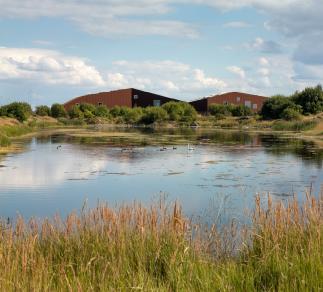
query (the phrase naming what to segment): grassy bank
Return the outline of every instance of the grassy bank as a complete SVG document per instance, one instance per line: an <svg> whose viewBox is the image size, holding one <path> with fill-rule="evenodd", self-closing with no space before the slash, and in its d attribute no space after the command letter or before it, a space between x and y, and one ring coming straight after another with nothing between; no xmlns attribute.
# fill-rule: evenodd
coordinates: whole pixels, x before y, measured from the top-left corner
<svg viewBox="0 0 323 292"><path fill-rule="evenodd" d="M58 217L40 222L32 219L28 224L19 218L14 226L4 221L0 228L0 289L4 291L108 291L130 291L134 290L153 291L320 291L323 287L322 195L319 200L311 197L301 205L295 200L290 202L288 206L273 203L270 198L264 205L258 196L253 214L253 224L247 228L238 229L234 223L220 229L215 226L206 226L194 223L184 217L179 206L175 204L171 207L163 203L147 208L139 204L124 206L114 210L103 204L92 210L85 210L79 215L73 213L63 221Z"/></svg>

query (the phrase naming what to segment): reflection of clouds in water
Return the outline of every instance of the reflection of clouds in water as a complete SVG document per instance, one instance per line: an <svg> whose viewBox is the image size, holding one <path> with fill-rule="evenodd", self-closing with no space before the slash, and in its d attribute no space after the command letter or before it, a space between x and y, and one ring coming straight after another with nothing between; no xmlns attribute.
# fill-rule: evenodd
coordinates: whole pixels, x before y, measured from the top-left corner
<svg viewBox="0 0 323 292"><path fill-rule="evenodd" d="M87 156L84 152L70 146L64 146L65 149L57 150L55 146L39 147L38 146L37 151L32 151L11 157L7 162L7 167L1 170L0 171L0 186L29 187L50 186L59 184L68 179L87 179L92 172L100 171L106 167L107 162L94 157Z"/></svg>

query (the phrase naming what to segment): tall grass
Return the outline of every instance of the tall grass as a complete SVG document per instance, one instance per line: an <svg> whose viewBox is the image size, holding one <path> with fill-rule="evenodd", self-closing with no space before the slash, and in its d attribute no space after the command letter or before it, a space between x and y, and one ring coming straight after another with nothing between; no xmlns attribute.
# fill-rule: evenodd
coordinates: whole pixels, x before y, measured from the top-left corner
<svg viewBox="0 0 323 292"><path fill-rule="evenodd" d="M184 217L178 204L168 205L163 202L151 207L145 207L136 203L115 209L103 204L92 210L83 210L81 214L71 213L64 221L57 216L50 220L24 222L21 217L13 224L3 221L0 230L0 290L5 291L66 291L130 291L134 290L151 291L317 291L323 290L322 220L322 195L319 199L308 196L307 201L301 204L295 199L286 206L280 203L274 204L269 197L265 208L258 196L253 216L253 224L245 228L238 228L234 223L220 229L213 225L196 224Z"/></svg>
<svg viewBox="0 0 323 292"><path fill-rule="evenodd" d="M314 129L317 126L318 122L317 120L305 120L303 121L277 121L273 123L272 128L273 130L278 131L305 131Z"/></svg>

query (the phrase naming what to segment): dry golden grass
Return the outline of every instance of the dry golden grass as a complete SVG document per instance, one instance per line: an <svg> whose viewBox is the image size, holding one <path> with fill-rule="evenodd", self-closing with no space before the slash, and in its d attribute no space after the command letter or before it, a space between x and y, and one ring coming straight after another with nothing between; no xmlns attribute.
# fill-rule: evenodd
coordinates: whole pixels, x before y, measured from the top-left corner
<svg viewBox="0 0 323 292"><path fill-rule="evenodd" d="M318 198L308 196L304 202L300 203L295 199L284 205L280 203L274 204L270 197L266 203L257 198L251 227L239 227L233 223L220 228L215 225L192 222L183 216L181 208L177 203L169 205L162 200L154 206L146 207L138 203L112 208L105 204L100 204L97 208L90 210L83 209L80 214L72 213L64 220L57 216L50 220L37 221L33 219L26 223L20 218L13 224L3 221L0 228L0 291L130 291L134 290L153 291L317 291L323 290L322 217L322 195Z"/></svg>

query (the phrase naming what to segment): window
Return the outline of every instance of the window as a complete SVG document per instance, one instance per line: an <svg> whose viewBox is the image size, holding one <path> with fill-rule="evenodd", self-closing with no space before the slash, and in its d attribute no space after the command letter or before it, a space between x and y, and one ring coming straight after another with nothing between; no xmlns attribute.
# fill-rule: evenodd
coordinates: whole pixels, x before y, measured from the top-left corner
<svg viewBox="0 0 323 292"><path fill-rule="evenodd" d="M98 106L102 106L102 102L100 102L99 101Z"/></svg>
<svg viewBox="0 0 323 292"><path fill-rule="evenodd" d="M223 103L224 105L228 105L229 104L228 101L224 101Z"/></svg>
<svg viewBox="0 0 323 292"><path fill-rule="evenodd" d="M160 100L153 100L153 106L159 107L160 105Z"/></svg>
<svg viewBox="0 0 323 292"><path fill-rule="evenodd" d="M245 106L251 108L251 101L247 100L245 102Z"/></svg>
<svg viewBox="0 0 323 292"><path fill-rule="evenodd" d="M257 108L257 104L253 104L253 109L256 110Z"/></svg>
<svg viewBox="0 0 323 292"><path fill-rule="evenodd" d="M138 99L138 95L134 95L133 97L135 101L136 100Z"/></svg>
<svg viewBox="0 0 323 292"><path fill-rule="evenodd" d="M236 97L237 102L241 102L239 101L241 100L239 96Z"/></svg>

